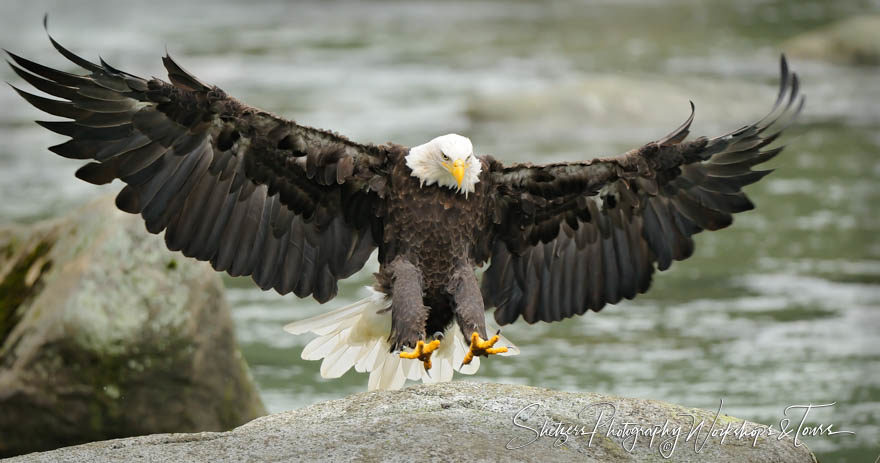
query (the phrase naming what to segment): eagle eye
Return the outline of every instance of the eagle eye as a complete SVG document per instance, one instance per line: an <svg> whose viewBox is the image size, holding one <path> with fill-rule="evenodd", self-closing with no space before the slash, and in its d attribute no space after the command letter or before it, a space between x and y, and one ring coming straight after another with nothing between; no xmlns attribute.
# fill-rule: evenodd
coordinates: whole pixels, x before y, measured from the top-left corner
<svg viewBox="0 0 880 463"><path fill-rule="evenodd" d="M441 152L441 156L444 162L445 161L449 161L450 159L445 153Z"/></svg>

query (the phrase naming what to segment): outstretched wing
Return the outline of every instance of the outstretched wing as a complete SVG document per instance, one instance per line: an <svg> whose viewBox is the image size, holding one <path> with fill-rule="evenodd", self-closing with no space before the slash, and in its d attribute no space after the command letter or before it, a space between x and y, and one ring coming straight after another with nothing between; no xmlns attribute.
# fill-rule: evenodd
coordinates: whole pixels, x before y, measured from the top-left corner
<svg viewBox="0 0 880 463"><path fill-rule="evenodd" d="M15 72L34 87L61 100L46 98L14 89L36 108L71 121L38 122L49 130L73 138L49 149L66 158L94 160L77 171L77 177L97 185L119 179L127 184L115 201L121 210L142 215L150 233L164 232L168 248L210 263L216 269L234 275L251 275L261 288L327 301L336 294L336 282L360 269L382 236L377 194L368 187L384 161L385 147L359 145L333 133L302 126L239 102L218 88L204 84L167 57L162 58L172 83L156 79L143 79L118 70L101 60L100 65L87 61L67 50L50 37L55 48L72 62L90 72L83 76L51 69L8 52Z"/></svg>
<svg viewBox="0 0 880 463"><path fill-rule="evenodd" d="M794 120L804 105L804 98L798 95L798 77L790 72L782 56L780 95L769 114L759 121L722 136L685 141L694 113L683 125L665 137L615 158L540 166L522 164L505 167L494 161L490 167L492 179L499 193L496 211L496 238L491 251L491 265L483 275L482 290L487 307L496 306L495 317L499 324L511 323L521 315L528 322L560 320L589 310L598 311L606 304L632 298L648 289L655 268L665 270L673 261L687 259L695 249L691 236L701 231L722 229L732 223L732 214L754 208L741 189L767 175L770 171L752 171L751 167L773 158L783 148L765 149ZM768 135L767 128L779 128Z"/></svg>

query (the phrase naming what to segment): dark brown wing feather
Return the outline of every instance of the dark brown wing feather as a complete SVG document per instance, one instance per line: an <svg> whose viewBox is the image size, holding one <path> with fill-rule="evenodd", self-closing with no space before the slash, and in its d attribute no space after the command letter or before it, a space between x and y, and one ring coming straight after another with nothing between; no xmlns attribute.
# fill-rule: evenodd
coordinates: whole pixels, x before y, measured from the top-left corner
<svg viewBox="0 0 880 463"><path fill-rule="evenodd" d="M673 261L687 259L695 249L691 236L703 230L716 230L732 224L732 214L754 208L741 189L771 172L750 170L778 154L782 148L765 149L801 111L805 99L798 95L798 78L789 72L784 56L781 61L781 82L778 100L766 118L723 136L685 141L693 118L693 104L691 116L681 127L659 140L615 158L537 166L523 164L506 167L492 161L491 177L499 193L496 206L496 237L491 254L491 265L483 276L482 289L487 308L496 305L495 318L501 324L511 323L521 315L528 322L560 320L633 297L648 290L654 269L666 270ZM770 135L765 133L770 126L782 127Z"/></svg>
<svg viewBox="0 0 880 463"><path fill-rule="evenodd" d="M366 186L386 159L384 147L359 145L331 132L305 127L245 105L195 78L166 56L163 60L172 84L156 79L146 80L118 70L103 62L94 64L70 52L50 37L57 51L91 74L77 75L55 70L10 53L12 70L36 88L61 100L45 98L15 89L25 99L39 109L71 121L39 122L44 127L72 139L49 149L67 158L93 160L77 171L77 177L95 184L104 184L118 178L127 184L117 197L117 205L124 211L142 214L150 233L163 232L169 248L211 263L214 268L235 275L251 275L261 288L314 297L322 303L336 295L336 282L360 269L381 238L381 219L378 215L378 195Z"/></svg>

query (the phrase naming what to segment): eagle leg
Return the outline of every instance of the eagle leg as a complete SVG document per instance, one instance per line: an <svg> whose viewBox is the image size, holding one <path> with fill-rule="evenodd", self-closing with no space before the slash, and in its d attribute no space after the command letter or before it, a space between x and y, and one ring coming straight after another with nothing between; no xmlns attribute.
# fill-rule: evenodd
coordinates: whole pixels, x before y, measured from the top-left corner
<svg viewBox="0 0 880 463"><path fill-rule="evenodd" d="M402 351L405 346L414 348L425 339L425 326L428 316L428 307L424 306L422 276L418 268L404 257L400 256L392 261L385 270L390 273L391 281L391 313L392 323L389 339L392 352Z"/></svg>
<svg viewBox="0 0 880 463"><path fill-rule="evenodd" d="M481 291L476 276L472 267L467 265L459 265L453 273L452 277L447 286L447 291L452 297L454 304L454 314L458 325L465 339L469 338L471 333L475 332L483 338L488 338L486 333L485 308Z"/></svg>
<svg viewBox="0 0 880 463"><path fill-rule="evenodd" d="M432 366L431 359L431 355L439 346L441 340L435 339L427 344L423 341L419 340L415 348L412 352L402 352L399 354L400 358L409 359L417 359L422 362L425 370L430 370Z"/></svg>

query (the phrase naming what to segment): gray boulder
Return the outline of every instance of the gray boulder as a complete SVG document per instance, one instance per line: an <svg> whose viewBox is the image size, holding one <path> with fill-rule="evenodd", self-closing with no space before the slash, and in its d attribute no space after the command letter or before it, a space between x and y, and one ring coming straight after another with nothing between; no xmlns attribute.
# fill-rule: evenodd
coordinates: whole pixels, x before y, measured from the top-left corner
<svg viewBox="0 0 880 463"><path fill-rule="evenodd" d="M0 227L0 436L0 457L103 439L167 432L220 431L230 429L266 413L236 342L222 282L210 266L167 251L162 237L148 234L140 218L116 210L112 197L99 199L66 217L29 226Z"/></svg>
<svg viewBox="0 0 880 463"><path fill-rule="evenodd" d="M783 49L793 57L827 61L840 64L880 66L880 15L862 15L839 21L818 29L796 36L783 44Z"/></svg>
<svg viewBox="0 0 880 463"><path fill-rule="evenodd" d="M816 462L813 454L803 445L797 446L790 440L760 434L761 426L724 415L715 418L715 412L688 408L652 400L622 398L590 393L571 393L524 386L466 382L456 382L433 385L418 385L399 391L366 392L301 409L263 417L229 432L155 435L87 444L9 460L13 462L62 462L143 461L157 462L324 461L487 461L516 462L593 461L612 462L633 461L716 462ZM658 434L652 445L649 437L625 438L624 423L636 423L644 429L667 422L667 435ZM722 444L720 435L705 441L714 421L715 434L729 427L730 432ZM687 432L702 420L705 426L688 440ZM677 426L683 427L677 444L672 445L671 436ZM557 430L561 421L570 435L563 439ZM546 420L550 435L536 438ZM758 432L738 438L733 434L741 427L745 433ZM611 411L616 408L616 427L610 424ZM601 421L591 440L588 433L596 427L597 418Z"/></svg>

